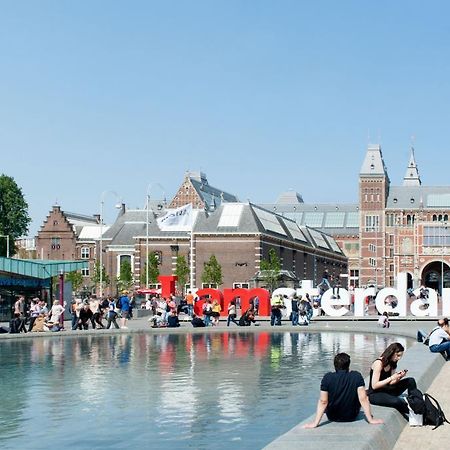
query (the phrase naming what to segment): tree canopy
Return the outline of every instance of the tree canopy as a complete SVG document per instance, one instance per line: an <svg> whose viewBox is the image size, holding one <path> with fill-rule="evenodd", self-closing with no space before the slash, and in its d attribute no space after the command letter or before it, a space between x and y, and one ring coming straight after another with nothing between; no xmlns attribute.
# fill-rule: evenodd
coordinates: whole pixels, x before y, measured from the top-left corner
<svg viewBox="0 0 450 450"><path fill-rule="evenodd" d="M2 174L0 177L0 235L6 236L0 238L0 256L6 256L7 252L7 242L6 235L9 236L9 248L10 256L14 255L16 251L14 241L28 232L28 226L31 220L28 214L28 205L24 198L21 188L16 183L13 178Z"/></svg>
<svg viewBox="0 0 450 450"><path fill-rule="evenodd" d="M209 261L205 263L204 270L202 276L202 282L206 284L214 284L218 286L223 284L222 273L222 268L216 259L215 255L211 255Z"/></svg>
<svg viewBox="0 0 450 450"><path fill-rule="evenodd" d="M277 286L278 280L280 276L281 264L280 259L273 248L270 248L268 255L268 259L261 260L260 268L261 276L264 280L271 291L273 291Z"/></svg>
<svg viewBox="0 0 450 450"><path fill-rule="evenodd" d="M152 252L148 255L148 259L147 264L143 265L143 271L140 277L141 286L146 285L147 279L146 281L147 273L147 265L148 263L148 284L157 284L160 273L159 267L160 261L156 252Z"/></svg>
<svg viewBox="0 0 450 450"><path fill-rule="evenodd" d="M175 275L178 277L177 282L178 288L181 292L183 295L184 291L184 288L188 281L190 270L186 260L186 257L184 255L180 255L176 257L176 262Z"/></svg>

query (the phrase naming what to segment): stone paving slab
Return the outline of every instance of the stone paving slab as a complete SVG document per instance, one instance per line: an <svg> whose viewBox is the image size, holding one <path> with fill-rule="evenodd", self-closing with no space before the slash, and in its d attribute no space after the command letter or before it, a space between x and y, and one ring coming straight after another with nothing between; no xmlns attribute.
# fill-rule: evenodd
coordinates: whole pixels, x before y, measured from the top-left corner
<svg viewBox="0 0 450 450"><path fill-rule="evenodd" d="M405 427L393 449L395 450L410 450L414 448L429 449L440 449L447 448L450 437L450 424L445 424L434 430L433 431L431 426L417 427ZM427 392L437 399L446 415L448 420L450 420L450 362L446 362L440 372L434 380Z"/></svg>

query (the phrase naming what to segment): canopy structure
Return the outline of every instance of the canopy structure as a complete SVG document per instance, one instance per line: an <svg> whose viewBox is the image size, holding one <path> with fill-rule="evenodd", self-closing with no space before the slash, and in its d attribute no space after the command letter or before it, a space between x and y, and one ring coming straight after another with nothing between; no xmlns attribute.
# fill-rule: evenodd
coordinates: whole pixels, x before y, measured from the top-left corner
<svg viewBox="0 0 450 450"><path fill-rule="evenodd" d="M45 279L55 276L89 267L88 265L88 261L68 261L46 260L28 260L0 257L0 272L7 272L34 278Z"/></svg>

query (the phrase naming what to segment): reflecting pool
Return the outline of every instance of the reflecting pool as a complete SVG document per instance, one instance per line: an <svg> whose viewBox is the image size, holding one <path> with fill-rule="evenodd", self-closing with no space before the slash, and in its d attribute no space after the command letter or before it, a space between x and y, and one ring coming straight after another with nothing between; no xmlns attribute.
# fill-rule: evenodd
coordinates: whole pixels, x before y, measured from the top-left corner
<svg viewBox="0 0 450 450"><path fill-rule="evenodd" d="M0 378L2 382L0 417L0 448L15 449L25 448L42 449L54 448L77 449L112 448L228 449L233 446L240 448L260 448L314 412L318 396L320 380L324 373L333 369L333 356L343 350L352 356L352 368L367 376L371 362L392 342L398 341L407 347L412 342L396 337L343 333L262 333L196 334L123 334L110 336L58 337L0 341Z"/></svg>

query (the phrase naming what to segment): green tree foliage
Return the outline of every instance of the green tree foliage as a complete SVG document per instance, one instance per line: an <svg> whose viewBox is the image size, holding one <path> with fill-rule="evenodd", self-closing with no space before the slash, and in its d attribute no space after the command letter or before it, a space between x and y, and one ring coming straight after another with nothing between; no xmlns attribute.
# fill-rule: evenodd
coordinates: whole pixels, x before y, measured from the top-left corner
<svg viewBox="0 0 450 450"><path fill-rule="evenodd" d="M281 267L281 263L280 259L273 248L270 248L268 255L268 259L263 259L260 264L261 274L262 277L270 291L273 291L277 286L280 275Z"/></svg>
<svg viewBox="0 0 450 450"><path fill-rule="evenodd" d="M202 282L206 284L214 284L218 286L223 284L222 273L222 268L216 259L215 255L211 255L209 262L205 263L204 270L202 276Z"/></svg>
<svg viewBox="0 0 450 450"><path fill-rule="evenodd" d="M1 175L0 178L0 235L9 236L9 243L10 257L16 252L14 243L16 239L24 235L28 232L28 226L31 220L28 214L28 205L24 198L22 191L11 176ZM7 239L3 237L0 240L0 256L6 256L7 252Z"/></svg>
<svg viewBox="0 0 450 450"><path fill-rule="evenodd" d="M83 283L83 277L80 271L74 271L67 273L65 276L66 281L70 281L72 285L72 288L74 292L78 292Z"/></svg>
<svg viewBox="0 0 450 450"><path fill-rule="evenodd" d="M190 270L186 260L186 257L183 255L179 255L181 256L177 256L176 262L175 275L178 277L177 282L179 291L183 294L184 294L184 288L187 283L189 278Z"/></svg>
<svg viewBox="0 0 450 450"><path fill-rule="evenodd" d="M91 275L91 280L95 285L99 285L100 283L100 264L97 260L94 267L94 273L92 277ZM106 272L105 268L103 265L102 272L102 287L108 286L110 283L110 279Z"/></svg>
<svg viewBox="0 0 450 450"><path fill-rule="evenodd" d="M159 265L160 264L158 256L156 252L151 252L148 256L148 280L149 284L155 284L158 282L158 278L160 274ZM146 274L147 266L145 263L140 278L141 286L145 286L146 282Z"/></svg>
<svg viewBox="0 0 450 450"><path fill-rule="evenodd" d="M133 277L130 260L126 259L123 259L120 265L120 274L117 281L117 285L119 290L132 288L133 282Z"/></svg>

